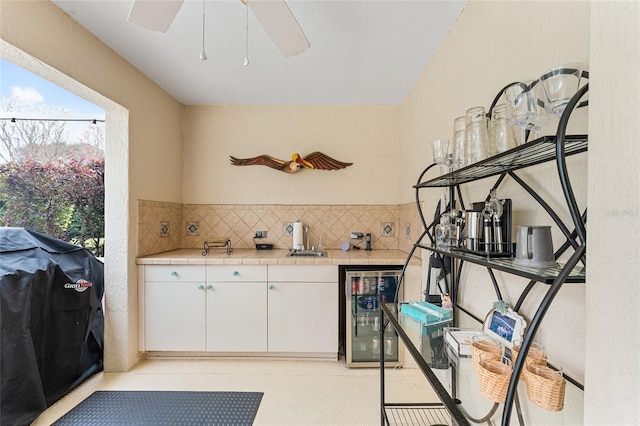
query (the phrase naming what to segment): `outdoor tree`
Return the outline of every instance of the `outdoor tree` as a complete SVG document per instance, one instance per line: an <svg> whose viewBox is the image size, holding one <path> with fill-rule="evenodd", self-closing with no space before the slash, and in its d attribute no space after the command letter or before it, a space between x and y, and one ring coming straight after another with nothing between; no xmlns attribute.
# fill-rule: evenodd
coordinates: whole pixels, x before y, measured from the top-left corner
<svg viewBox="0 0 640 426"><path fill-rule="evenodd" d="M104 227L104 125L87 123L87 128L71 143L66 121L30 120L18 120L14 123L4 119L0 124L0 226L10 226L30 228L57 238L87 247L97 255L103 255ZM3 108L12 112L14 106L5 102Z"/></svg>
<svg viewBox="0 0 640 426"><path fill-rule="evenodd" d="M69 134L64 121L25 120L19 119L14 122L7 120L0 121L0 162L22 161L30 159L45 163L65 156L65 152L69 145ZM3 105L3 110L9 112L39 112L44 115L50 111L44 107L37 108L17 107L5 101Z"/></svg>
<svg viewBox="0 0 640 426"><path fill-rule="evenodd" d="M74 206L71 222L67 234L71 241L89 248L98 256L104 256L104 200L105 196L104 177L105 164L103 157L93 159L72 161L69 168L72 174L67 173L65 177L72 180L65 185L69 200Z"/></svg>
<svg viewBox="0 0 640 426"><path fill-rule="evenodd" d="M96 123L87 126L80 136L78 137L76 145L81 145L83 148L82 156L92 158L103 158L104 156L105 133L104 124Z"/></svg>
<svg viewBox="0 0 640 426"><path fill-rule="evenodd" d="M2 222L6 225L31 228L55 237L60 238L68 227L73 211L73 206L66 202L67 194L64 187L65 181L64 175L66 171L64 166L60 163L50 163L44 164L28 159L22 162L12 162L0 167L0 185L2 189Z"/></svg>
<svg viewBox="0 0 640 426"><path fill-rule="evenodd" d="M4 225L31 228L63 240L70 241L92 249L97 256L102 254L102 239L104 235L104 159L82 160L62 160L42 164L29 159L23 162L12 162L0 166L0 222Z"/></svg>

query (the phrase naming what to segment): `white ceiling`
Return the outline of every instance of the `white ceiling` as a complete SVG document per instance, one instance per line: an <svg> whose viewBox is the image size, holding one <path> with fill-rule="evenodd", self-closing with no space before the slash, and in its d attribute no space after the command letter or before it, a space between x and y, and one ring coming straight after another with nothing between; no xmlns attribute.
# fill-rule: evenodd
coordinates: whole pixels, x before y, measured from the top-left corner
<svg viewBox="0 0 640 426"><path fill-rule="evenodd" d="M167 33L148 31L126 21L132 0L52 0L59 7L182 103L188 105L227 104L275 104L354 105L371 104L392 105L402 103L464 7L467 1L403 0L380 1L358 0L288 0L287 3L304 31L311 45L310 49L295 57L284 58L252 14L249 18L249 66L244 68L246 8L240 0L206 0L206 35L205 46L209 60L201 61L199 56L202 46L202 0L186 0Z"/></svg>

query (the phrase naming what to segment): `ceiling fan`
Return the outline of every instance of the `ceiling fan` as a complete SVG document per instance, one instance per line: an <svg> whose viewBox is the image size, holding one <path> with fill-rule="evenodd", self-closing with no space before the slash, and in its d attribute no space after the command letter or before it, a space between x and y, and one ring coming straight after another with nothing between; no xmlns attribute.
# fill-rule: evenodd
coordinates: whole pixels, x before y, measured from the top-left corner
<svg viewBox="0 0 640 426"><path fill-rule="evenodd" d="M296 56L308 49L310 45L304 33L295 17L284 0L240 0L251 10L272 40L285 57ZM128 21L153 31L166 32L169 28L185 0L134 0L128 16Z"/></svg>

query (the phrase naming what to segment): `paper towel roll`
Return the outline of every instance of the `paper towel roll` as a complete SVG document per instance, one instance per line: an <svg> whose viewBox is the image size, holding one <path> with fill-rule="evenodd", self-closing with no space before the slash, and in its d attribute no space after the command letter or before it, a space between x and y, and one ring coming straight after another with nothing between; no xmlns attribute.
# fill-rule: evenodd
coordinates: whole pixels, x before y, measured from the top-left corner
<svg viewBox="0 0 640 426"><path fill-rule="evenodd" d="M292 248L295 250L300 250L304 249L303 230L303 224L300 222L297 222L293 223L293 244Z"/></svg>

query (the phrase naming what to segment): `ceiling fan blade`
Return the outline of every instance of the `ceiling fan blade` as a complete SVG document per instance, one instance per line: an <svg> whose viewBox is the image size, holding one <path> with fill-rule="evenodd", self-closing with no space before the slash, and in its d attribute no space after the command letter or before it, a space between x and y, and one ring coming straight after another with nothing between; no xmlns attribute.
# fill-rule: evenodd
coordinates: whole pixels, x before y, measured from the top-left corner
<svg viewBox="0 0 640 426"><path fill-rule="evenodd" d="M166 32L172 23L183 3L183 0L134 0L128 15L128 21L136 24L146 29L161 32Z"/></svg>
<svg viewBox="0 0 640 426"><path fill-rule="evenodd" d="M280 50L285 57L296 56L308 49L310 45L304 33L295 17L284 0L249 0L249 7L274 43ZM246 0L242 0L246 5Z"/></svg>

